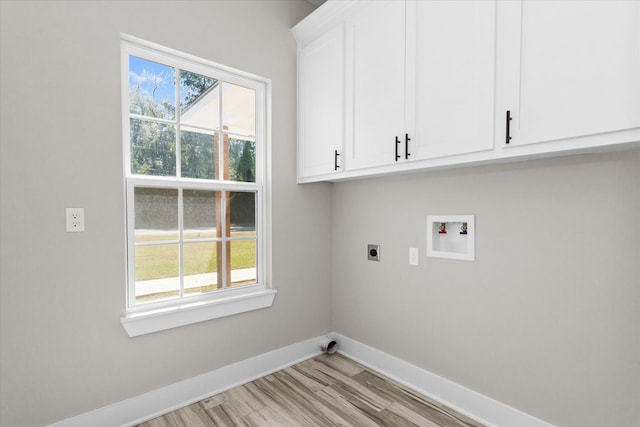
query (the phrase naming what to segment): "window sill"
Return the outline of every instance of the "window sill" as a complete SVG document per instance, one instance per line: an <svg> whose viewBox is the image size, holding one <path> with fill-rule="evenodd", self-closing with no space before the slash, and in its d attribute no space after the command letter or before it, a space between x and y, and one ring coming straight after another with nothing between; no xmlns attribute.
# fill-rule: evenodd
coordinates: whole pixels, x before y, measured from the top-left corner
<svg viewBox="0 0 640 427"><path fill-rule="evenodd" d="M133 337L182 326L268 307L272 306L277 291L272 289L265 289L259 291L210 301L188 304L157 310L152 310L144 312L133 313L121 318L121 323L129 336Z"/></svg>

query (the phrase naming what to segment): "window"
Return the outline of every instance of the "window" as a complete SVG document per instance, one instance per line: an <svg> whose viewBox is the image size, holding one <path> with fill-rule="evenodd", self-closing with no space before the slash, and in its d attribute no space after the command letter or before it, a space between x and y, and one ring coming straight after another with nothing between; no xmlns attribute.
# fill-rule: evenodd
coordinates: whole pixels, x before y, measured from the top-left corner
<svg viewBox="0 0 640 427"><path fill-rule="evenodd" d="M121 320L131 336L272 305L275 291L268 289L266 282L266 215L265 162L267 142L266 100L269 84L267 80L129 37L122 37L124 166L126 186L127 247L127 316Z"/></svg>

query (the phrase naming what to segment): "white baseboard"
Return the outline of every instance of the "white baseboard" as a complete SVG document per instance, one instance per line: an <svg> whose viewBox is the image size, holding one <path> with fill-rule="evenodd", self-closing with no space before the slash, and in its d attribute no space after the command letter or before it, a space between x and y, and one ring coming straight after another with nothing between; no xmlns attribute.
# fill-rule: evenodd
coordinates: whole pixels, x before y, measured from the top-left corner
<svg viewBox="0 0 640 427"><path fill-rule="evenodd" d="M317 337L250 358L180 382L101 408L52 424L50 427L99 427L132 426L196 402L200 400L254 380L320 354L324 337Z"/></svg>
<svg viewBox="0 0 640 427"><path fill-rule="evenodd" d="M320 336L247 359L183 381L52 424L50 427L99 427L132 426L164 414L295 364L320 354L322 344L327 342L326 336ZM337 341L340 353L402 384L434 399L490 427L554 427L547 423L492 399L376 349L336 333L326 335Z"/></svg>
<svg viewBox="0 0 640 427"><path fill-rule="evenodd" d="M351 359L449 407L490 427L553 427L553 425L518 410L430 372L369 346L336 333L328 334L338 342L338 351Z"/></svg>

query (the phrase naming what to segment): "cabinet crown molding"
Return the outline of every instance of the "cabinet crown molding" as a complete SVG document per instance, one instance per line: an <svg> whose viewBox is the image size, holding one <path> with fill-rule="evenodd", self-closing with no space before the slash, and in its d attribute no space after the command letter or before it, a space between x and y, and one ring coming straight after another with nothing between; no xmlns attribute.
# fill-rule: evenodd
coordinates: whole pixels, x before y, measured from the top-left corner
<svg viewBox="0 0 640 427"><path fill-rule="evenodd" d="M294 37L299 43L304 44L312 40L343 21L371 2L371 0L363 0L359 1L347 0L328 0L309 15L293 27L291 31Z"/></svg>

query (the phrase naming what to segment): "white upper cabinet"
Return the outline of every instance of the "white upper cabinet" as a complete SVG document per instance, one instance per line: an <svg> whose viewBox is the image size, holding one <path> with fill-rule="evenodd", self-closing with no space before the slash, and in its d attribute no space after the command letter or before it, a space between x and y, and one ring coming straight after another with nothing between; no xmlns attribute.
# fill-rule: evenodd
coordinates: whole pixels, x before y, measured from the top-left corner
<svg viewBox="0 0 640 427"><path fill-rule="evenodd" d="M412 1L407 3L408 61L415 57L415 63L408 64L409 72L407 94L415 108L408 116L414 122L407 125L411 140L409 160L427 159L494 149L494 144L496 1Z"/></svg>
<svg viewBox="0 0 640 427"><path fill-rule="evenodd" d="M581 137L590 137L600 145L625 141L615 137L615 133L640 128L640 1L514 1L503 3L503 33L501 37L504 51L502 75L503 89L500 117L501 135L497 141L509 147ZM507 141L507 110L511 117L509 129L511 139Z"/></svg>
<svg viewBox="0 0 640 427"><path fill-rule="evenodd" d="M298 42L299 56L299 173L298 182L330 181L413 170L449 167L599 150L609 146L640 147L640 0L621 1L573 0L535 1L509 0L329 0L292 30Z"/></svg>
<svg viewBox="0 0 640 427"><path fill-rule="evenodd" d="M495 1L408 1L372 2L367 8L347 22L347 76L346 145L348 170L388 165L492 149L494 141L495 47L496 24L495 19Z"/></svg>
<svg viewBox="0 0 640 427"><path fill-rule="evenodd" d="M406 127L405 118L405 2L396 0L386 1L381 0L372 2L346 21L346 119L346 165L349 170L373 167L395 162L395 138L402 136L403 140Z"/></svg>
<svg viewBox="0 0 640 427"><path fill-rule="evenodd" d="M340 172L343 165L344 113L344 31L342 23L319 37L306 44L300 46L298 58L299 76L298 89L298 178L304 178Z"/></svg>

